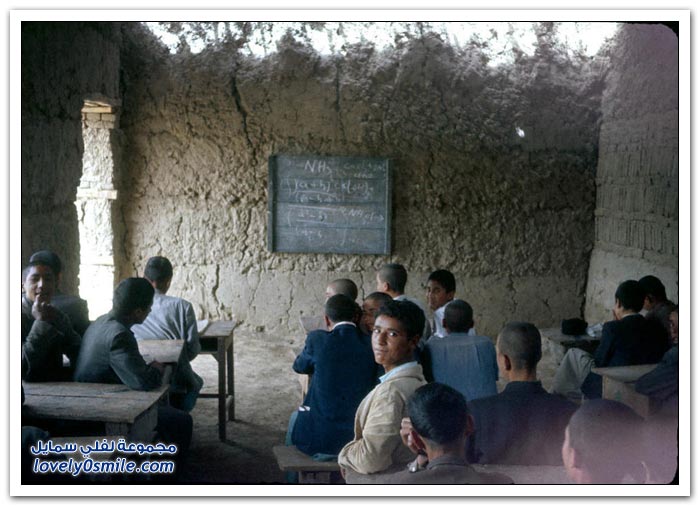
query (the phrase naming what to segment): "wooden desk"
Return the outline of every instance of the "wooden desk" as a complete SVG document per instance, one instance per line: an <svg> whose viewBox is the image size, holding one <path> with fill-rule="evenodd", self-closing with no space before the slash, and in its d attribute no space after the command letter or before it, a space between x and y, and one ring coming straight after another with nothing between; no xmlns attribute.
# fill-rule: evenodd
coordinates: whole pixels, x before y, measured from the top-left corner
<svg viewBox="0 0 700 506"><path fill-rule="evenodd" d="M546 354L553 357L555 365L559 365L568 349L573 348L579 348L593 354L600 342L600 339L591 337L586 334L575 336L563 334L560 328L544 328L539 330L542 338L542 349L543 355Z"/></svg>
<svg viewBox="0 0 700 506"><path fill-rule="evenodd" d="M593 367L591 371L603 377L603 390L602 397L624 403L632 408L641 416L645 418L657 407L654 401L647 396L636 392L635 389L635 382L643 375L654 369L659 364L646 364L642 365L597 368Z"/></svg>
<svg viewBox="0 0 700 506"><path fill-rule="evenodd" d="M152 441L157 423L157 412L158 402L167 392L168 384L151 391L136 391L122 384L108 384L65 382L32 383L24 382L25 402L22 408L23 418L53 420L93 422L104 422L104 434L108 436L125 435L135 441Z"/></svg>
<svg viewBox="0 0 700 506"><path fill-rule="evenodd" d="M142 340L137 340L139 351L147 363L149 363L154 360L166 364L177 364L184 349L185 340L177 339L144 339Z"/></svg>
<svg viewBox="0 0 700 506"><path fill-rule="evenodd" d="M323 316L299 316L300 324L305 334L305 335L314 330L328 330Z"/></svg>
<svg viewBox="0 0 700 506"><path fill-rule="evenodd" d="M202 348L201 353L214 355L218 363L218 390L217 394L199 393L199 397L213 397L218 398L219 437L222 441L226 440L226 425L228 412L228 420L235 420L234 371L234 344L233 331L237 325L237 321L222 320L209 322L200 333L200 340Z"/></svg>

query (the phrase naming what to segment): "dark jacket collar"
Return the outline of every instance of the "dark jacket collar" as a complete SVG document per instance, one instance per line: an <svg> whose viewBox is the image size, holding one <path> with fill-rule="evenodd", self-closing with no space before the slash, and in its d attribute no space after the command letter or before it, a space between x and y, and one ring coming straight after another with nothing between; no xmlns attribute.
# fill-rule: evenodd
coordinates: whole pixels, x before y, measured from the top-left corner
<svg viewBox="0 0 700 506"><path fill-rule="evenodd" d="M504 388L503 393L507 392L512 393L512 392L519 393L535 393L546 392L542 386L541 381L512 381L507 384Z"/></svg>

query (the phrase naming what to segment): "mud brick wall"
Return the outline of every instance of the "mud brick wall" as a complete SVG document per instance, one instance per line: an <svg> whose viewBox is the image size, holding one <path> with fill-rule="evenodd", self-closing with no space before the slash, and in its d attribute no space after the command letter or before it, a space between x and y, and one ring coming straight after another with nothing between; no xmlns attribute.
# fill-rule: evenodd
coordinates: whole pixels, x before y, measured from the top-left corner
<svg viewBox="0 0 700 506"><path fill-rule="evenodd" d="M599 154L596 178L595 245L591 258L586 299L586 319L591 322L609 320L617 285L627 279L637 279L648 274L656 275L665 284L669 298L678 301L678 226L679 171L678 148L678 38L670 29L661 25L625 25L618 35L612 54L603 96Z"/></svg>
<svg viewBox="0 0 700 506"><path fill-rule="evenodd" d="M23 22L21 32L22 83L21 132L21 212L22 238L21 253L22 263L26 262L33 251L40 249L53 249L64 261L63 290L77 294L80 251L77 216L75 202L82 171L83 142L81 119L81 111L85 97L90 93L119 98L119 81L121 30L119 23L65 22Z"/></svg>
<svg viewBox="0 0 700 506"><path fill-rule="evenodd" d="M198 54L183 52L172 55L141 27L129 25L125 28L122 58L124 157L124 182L129 192L120 197L126 234L122 275L142 274L147 258L158 253L171 258L176 271L171 291L192 301L199 318L238 317L248 327L279 335L300 334L299 315L320 313L326 282L339 277L354 278L365 295L375 288L375 270L385 262L402 262L410 272L407 293L424 300L423 286L430 270L450 268L458 278L458 295L474 305L478 331L492 336L510 319L524 319L546 326L582 314L589 258L594 242L595 175L604 61L573 61L544 43L534 57L521 56L513 66L490 68L477 47L456 50L430 34L391 50L379 51L370 46L354 46L343 56L324 56L290 39L279 40L276 51L264 58L242 57L234 44L208 48ZM267 157L277 153L389 157L394 164L392 255L271 254L266 247Z"/></svg>

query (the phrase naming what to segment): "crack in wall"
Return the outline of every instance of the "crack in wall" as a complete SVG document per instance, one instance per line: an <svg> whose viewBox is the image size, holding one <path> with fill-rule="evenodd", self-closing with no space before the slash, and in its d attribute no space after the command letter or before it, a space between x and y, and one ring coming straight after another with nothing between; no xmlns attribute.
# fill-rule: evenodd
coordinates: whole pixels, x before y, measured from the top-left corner
<svg viewBox="0 0 700 506"><path fill-rule="evenodd" d="M335 108L337 115L340 129L342 134L343 142L347 142L347 138L343 121L342 117L342 113L340 103L341 98L340 91L340 63L336 61L335 91Z"/></svg>
<svg viewBox="0 0 700 506"><path fill-rule="evenodd" d="M237 111L241 116L241 124L246 141L249 148L252 152L254 158L256 158L256 150L251 140L248 128L247 117L248 119L248 112L243 105L240 93L238 89L236 77L237 70L237 66L234 66L234 72L231 81L232 85L231 87L232 95L234 99Z"/></svg>

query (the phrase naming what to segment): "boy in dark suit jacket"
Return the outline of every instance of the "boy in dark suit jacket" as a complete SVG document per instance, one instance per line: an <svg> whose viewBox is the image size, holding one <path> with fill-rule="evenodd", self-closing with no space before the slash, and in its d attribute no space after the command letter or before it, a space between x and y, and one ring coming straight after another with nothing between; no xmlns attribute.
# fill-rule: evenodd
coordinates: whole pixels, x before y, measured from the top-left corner
<svg viewBox="0 0 700 506"><path fill-rule="evenodd" d="M314 330L308 334L304 348L293 364L294 371L301 374L313 374L313 379L303 404L294 415L297 420L291 422L291 442L302 451L310 455L319 454L337 455L341 448L352 439L355 413L360 402L376 385L378 375L381 371L375 361L369 336L362 334L353 320L358 310L357 304L344 295L338 294L327 299L325 306L325 320L329 330Z"/></svg>

